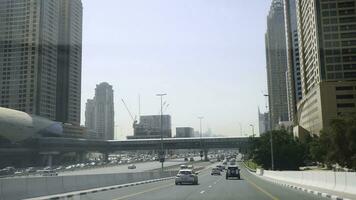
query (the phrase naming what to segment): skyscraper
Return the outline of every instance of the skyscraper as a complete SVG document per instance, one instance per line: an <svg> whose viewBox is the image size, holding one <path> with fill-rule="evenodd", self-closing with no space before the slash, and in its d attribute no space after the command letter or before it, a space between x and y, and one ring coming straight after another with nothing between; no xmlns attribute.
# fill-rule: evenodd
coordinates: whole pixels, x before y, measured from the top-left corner
<svg viewBox="0 0 356 200"><path fill-rule="evenodd" d="M260 109L258 109L259 126L259 134L261 135L265 133L270 130L270 122L269 117L270 117L268 112L262 113L261 114Z"/></svg>
<svg viewBox="0 0 356 200"><path fill-rule="evenodd" d="M296 13L296 4L295 0L284 0L285 27L286 36L287 58L287 70L286 74L287 88L288 120L296 124L297 103L301 100L302 96L301 86L300 67L299 58L298 35Z"/></svg>
<svg viewBox="0 0 356 200"><path fill-rule="evenodd" d="M85 116L85 127L89 130L95 130L95 101L92 99L88 99L86 103Z"/></svg>
<svg viewBox="0 0 356 200"><path fill-rule="evenodd" d="M340 115L356 112L356 54L356 0L329 1L313 0L297 0L297 15L299 46L302 92L303 98L298 104L298 129L294 128L297 135L307 132L314 134L319 134L319 131L329 125L330 121Z"/></svg>
<svg viewBox="0 0 356 200"><path fill-rule="evenodd" d="M269 105L270 112L271 118L271 128L274 129L279 123L279 121L288 121L287 91L286 84L287 59L286 54L286 42L285 33L283 1L281 0L273 0L270 9L267 19L267 31L265 35L266 50L267 78L268 83Z"/></svg>
<svg viewBox="0 0 356 200"><path fill-rule="evenodd" d="M110 140L114 140L114 108L113 91L112 86L105 82L103 82L96 86L94 99L88 99L86 105L85 116L86 114L85 122L86 128L90 131L94 130L97 135L96 137L100 139Z"/></svg>
<svg viewBox="0 0 356 200"><path fill-rule="evenodd" d="M0 97L0 106L23 111L32 114L34 114L54 120L79 125L80 119L81 58L82 22L82 5L80 0L1 0L0 5L0 87L1 92Z"/></svg>
<svg viewBox="0 0 356 200"><path fill-rule="evenodd" d="M73 124L80 124L81 86L81 71L82 49L82 4L80 0L60 0L60 18L59 23L60 29L58 50L57 75L57 81L56 120L65 122L69 122Z"/></svg>

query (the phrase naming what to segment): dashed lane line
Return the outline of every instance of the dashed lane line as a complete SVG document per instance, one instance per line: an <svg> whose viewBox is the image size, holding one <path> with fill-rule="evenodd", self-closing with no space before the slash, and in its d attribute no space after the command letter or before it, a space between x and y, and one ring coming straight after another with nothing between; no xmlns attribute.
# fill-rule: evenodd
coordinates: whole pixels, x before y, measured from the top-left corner
<svg viewBox="0 0 356 200"><path fill-rule="evenodd" d="M165 185L149 189L145 190L144 190L140 192L135 193L120 197L121 198L112 199L115 200L121 200L129 198L135 196L149 192L165 188L170 187L175 185L173 184L167 184L169 185Z"/></svg>
<svg viewBox="0 0 356 200"><path fill-rule="evenodd" d="M254 187L259 191L263 193L269 197L273 200L279 200L278 198L274 196L270 193L260 187L255 183L249 179L245 177L244 178L248 183Z"/></svg>

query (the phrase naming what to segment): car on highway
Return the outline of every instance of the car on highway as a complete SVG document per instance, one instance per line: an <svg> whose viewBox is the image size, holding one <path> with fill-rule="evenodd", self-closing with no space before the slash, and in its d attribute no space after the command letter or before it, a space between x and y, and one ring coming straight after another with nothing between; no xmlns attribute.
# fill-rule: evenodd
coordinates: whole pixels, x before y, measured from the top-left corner
<svg viewBox="0 0 356 200"><path fill-rule="evenodd" d="M15 173L16 169L14 167L10 166L8 167L6 167L0 170L0 175L13 175Z"/></svg>
<svg viewBox="0 0 356 200"><path fill-rule="evenodd" d="M221 170L217 168L212 168L211 175L221 175Z"/></svg>
<svg viewBox="0 0 356 200"><path fill-rule="evenodd" d="M228 178L232 177L240 179L240 168L239 170L238 166L234 165L236 166L228 166L226 173L226 179L230 179Z"/></svg>
<svg viewBox="0 0 356 200"><path fill-rule="evenodd" d="M132 164L128 166L128 169L136 169L136 166L133 164Z"/></svg>
<svg viewBox="0 0 356 200"><path fill-rule="evenodd" d="M184 161L188 161L188 158L186 157L185 156Z"/></svg>
<svg viewBox="0 0 356 200"><path fill-rule="evenodd" d="M29 167L25 169L25 172L28 173L32 173L36 172L36 169L33 167Z"/></svg>
<svg viewBox="0 0 356 200"><path fill-rule="evenodd" d="M195 161L194 160L194 158L192 157L188 160L191 162Z"/></svg>
<svg viewBox="0 0 356 200"><path fill-rule="evenodd" d="M217 165L216 168L217 168L221 171L224 171L225 170L225 166L223 165Z"/></svg>
<svg viewBox="0 0 356 200"><path fill-rule="evenodd" d="M180 165L180 169L187 169L189 167L186 165Z"/></svg>
<svg viewBox="0 0 356 200"><path fill-rule="evenodd" d="M178 173L175 178L175 183L176 185L181 184L186 184L184 183L196 185L198 184L198 178L197 173L195 173L190 169L180 169Z"/></svg>
<svg viewBox="0 0 356 200"><path fill-rule="evenodd" d="M40 172L42 176L58 176L58 172L57 172L53 170L43 170Z"/></svg>

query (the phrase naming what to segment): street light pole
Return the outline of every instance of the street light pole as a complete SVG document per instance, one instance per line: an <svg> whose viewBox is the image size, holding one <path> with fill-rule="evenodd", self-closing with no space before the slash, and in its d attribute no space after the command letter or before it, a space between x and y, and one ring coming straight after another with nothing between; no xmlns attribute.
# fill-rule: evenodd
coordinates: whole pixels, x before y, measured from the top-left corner
<svg viewBox="0 0 356 200"><path fill-rule="evenodd" d="M202 119L205 118L201 116L197 118L200 120L200 149L201 147L200 155L202 161L203 154L202 139Z"/></svg>
<svg viewBox="0 0 356 200"><path fill-rule="evenodd" d="M272 121L271 117L272 119L270 107L269 105L269 113L270 129L270 145L271 151L270 149L271 153L271 167L273 171L274 169L274 159L273 144L273 140L272 125ZM269 97L269 95L268 94L264 94L265 97L267 97L266 100L266 102ZM267 102L266 105L267 107Z"/></svg>
<svg viewBox="0 0 356 200"><path fill-rule="evenodd" d="M163 138L163 100L162 102L163 96L168 95L164 93L161 94L157 94L155 95L160 97L161 108L160 123L160 128L161 144L161 150L159 154L159 159L161 163L161 170L163 173L163 168L164 158L165 160L164 155Z"/></svg>
<svg viewBox="0 0 356 200"><path fill-rule="evenodd" d="M240 122L239 124L240 128L240 132L241 138L243 135L242 130L242 126Z"/></svg>
<svg viewBox="0 0 356 200"><path fill-rule="evenodd" d="M252 129L252 136L255 137L254 130L254 126L255 125L251 124L250 125Z"/></svg>

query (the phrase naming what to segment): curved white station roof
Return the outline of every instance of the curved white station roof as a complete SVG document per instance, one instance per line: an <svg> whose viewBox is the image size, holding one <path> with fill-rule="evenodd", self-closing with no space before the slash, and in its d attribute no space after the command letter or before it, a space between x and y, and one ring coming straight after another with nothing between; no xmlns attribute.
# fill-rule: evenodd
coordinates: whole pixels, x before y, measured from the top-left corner
<svg viewBox="0 0 356 200"><path fill-rule="evenodd" d="M42 135L59 135L63 134L62 123L49 120L45 118L29 114L24 112L6 108L0 107L0 135L5 138L13 142L16 142L24 140L28 138L41 136Z"/></svg>

